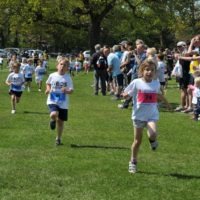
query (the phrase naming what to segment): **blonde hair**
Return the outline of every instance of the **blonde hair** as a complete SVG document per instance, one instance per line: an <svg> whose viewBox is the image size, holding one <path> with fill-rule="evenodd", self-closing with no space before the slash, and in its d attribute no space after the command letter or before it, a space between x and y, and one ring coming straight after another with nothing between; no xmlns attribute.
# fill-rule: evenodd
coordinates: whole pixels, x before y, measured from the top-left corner
<svg viewBox="0 0 200 200"><path fill-rule="evenodd" d="M156 73L156 66L155 62L151 59L146 59L144 62L143 61L139 67L138 75L139 77L143 77L143 73L146 67L153 67L151 68L155 71L153 72Z"/></svg>
<svg viewBox="0 0 200 200"><path fill-rule="evenodd" d="M196 77L194 80L195 85L200 85L200 77Z"/></svg>
<svg viewBox="0 0 200 200"><path fill-rule="evenodd" d="M19 62L16 62L12 63L12 69L14 69L19 70L21 65L20 64Z"/></svg>
<svg viewBox="0 0 200 200"><path fill-rule="evenodd" d="M148 55L155 56L157 52L156 48L154 47L150 48L147 48L147 53Z"/></svg>
<svg viewBox="0 0 200 200"><path fill-rule="evenodd" d="M68 68L70 64L68 58L64 57L60 57L57 62L58 62L58 64L62 61L64 62L64 66L65 64Z"/></svg>

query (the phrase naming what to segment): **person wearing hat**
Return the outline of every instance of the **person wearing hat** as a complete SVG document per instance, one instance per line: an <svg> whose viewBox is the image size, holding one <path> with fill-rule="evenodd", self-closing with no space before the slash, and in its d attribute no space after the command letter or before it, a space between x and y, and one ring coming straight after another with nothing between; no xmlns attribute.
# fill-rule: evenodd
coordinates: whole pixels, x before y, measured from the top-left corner
<svg viewBox="0 0 200 200"><path fill-rule="evenodd" d="M177 44L177 49L179 53L178 58L180 63L182 67L182 77L180 77L179 82L179 86L181 91L181 95L180 93L181 99L180 106L178 106L175 110L175 111L180 112L180 111L183 112L188 109L189 105L189 101L187 89L190 82L190 76L189 72L190 66L190 61L185 60L181 59L180 58L180 57L189 55L187 53L187 46L186 42L182 41L179 41Z"/></svg>

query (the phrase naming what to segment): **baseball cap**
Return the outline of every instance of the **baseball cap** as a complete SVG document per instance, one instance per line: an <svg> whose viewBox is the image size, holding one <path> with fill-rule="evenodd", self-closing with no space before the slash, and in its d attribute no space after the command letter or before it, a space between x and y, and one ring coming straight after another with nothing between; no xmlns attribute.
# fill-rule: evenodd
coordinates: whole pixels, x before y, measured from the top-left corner
<svg viewBox="0 0 200 200"><path fill-rule="evenodd" d="M123 45L127 44L128 41L124 40L122 41L118 44Z"/></svg>
<svg viewBox="0 0 200 200"><path fill-rule="evenodd" d="M186 46L186 42L182 41L180 41L177 43L177 47L179 47Z"/></svg>

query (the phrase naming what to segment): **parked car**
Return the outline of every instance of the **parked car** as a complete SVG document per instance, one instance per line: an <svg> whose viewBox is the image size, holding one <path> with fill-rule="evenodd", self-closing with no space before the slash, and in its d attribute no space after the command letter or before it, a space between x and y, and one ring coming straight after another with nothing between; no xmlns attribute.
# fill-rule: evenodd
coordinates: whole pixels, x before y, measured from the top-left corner
<svg viewBox="0 0 200 200"><path fill-rule="evenodd" d="M0 57L7 58L7 53L4 49L0 49Z"/></svg>
<svg viewBox="0 0 200 200"><path fill-rule="evenodd" d="M15 54L19 55L20 51L20 49L18 48L11 47L3 49L7 52L7 56L9 54L13 55L11 54Z"/></svg>
<svg viewBox="0 0 200 200"><path fill-rule="evenodd" d="M85 58L90 58L91 54L90 56L90 50L87 50L83 52L84 59Z"/></svg>
<svg viewBox="0 0 200 200"><path fill-rule="evenodd" d="M36 52L38 55L42 55L43 53L43 51L38 49L31 49L27 50L27 51L30 57L31 56L33 56Z"/></svg>

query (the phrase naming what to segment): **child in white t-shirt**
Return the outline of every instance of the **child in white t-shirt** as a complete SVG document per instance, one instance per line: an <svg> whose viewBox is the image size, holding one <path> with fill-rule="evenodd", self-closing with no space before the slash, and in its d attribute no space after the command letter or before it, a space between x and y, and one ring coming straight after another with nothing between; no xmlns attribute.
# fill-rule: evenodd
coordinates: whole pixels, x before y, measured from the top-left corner
<svg viewBox="0 0 200 200"><path fill-rule="evenodd" d="M43 64L42 60L38 60L38 65L35 69L35 80L38 86L38 91L41 92L42 86L42 84L43 78L46 73L46 69L43 65Z"/></svg>
<svg viewBox="0 0 200 200"><path fill-rule="evenodd" d="M131 158L129 164L129 173L136 173L137 158L140 145L142 141L142 133L144 128L146 127L149 140L152 150L156 149L158 145L157 138L157 126L156 124L159 118L159 113L157 105L157 100L160 100L167 104L170 109L170 106L167 101L162 95L160 91L160 84L158 80L154 78L156 74L156 65L154 61L146 59L141 65L139 69L139 77L142 78L135 79L128 85L123 94L124 98L132 97L133 101L133 106L132 117L134 129L134 141L132 145Z"/></svg>
<svg viewBox="0 0 200 200"><path fill-rule="evenodd" d="M64 126L64 121L67 121L68 119L69 96L73 91L73 85L72 80L69 73L68 74L69 63L68 59L64 58L62 58L58 61L57 68L57 72L51 73L48 78L46 82L46 92L44 93L48 94L47 103L48 106L50 111L50 116L51 120L50 123L50 127L53 131L57 126L57 130L56 145L60 145L62 144L61 140L63 132Z"/></svg>
<svg viewBox="0 0 200 200"><path fill-rule="evenodd" d="M24 78L23 74L19 73L20 69L20 63L16 62L15 61L12 65L12 68L13 72L11 72L8 76L6 80L6 83L9 87L10 85L9 93L11 96L11 101L12 109L11 113L14 114L15 114L16 110L16 103L19 103L23 90Z"/></svg>
<svg viewBox="0 0 200 200"><path fill-rule="evenodd" d="M194 80L194 87L192 100L194 115L193 119L196 121L198 120L200 113L200 77L196 77Z"/></svg>
<svg viewBox="0 0 200 200"><path fill-rule="evenodd" d="M163 95L164 95L165 83L166 85L165 73L167 69L166 70L166 65L164 61L163 62L164 58L164 54L158 54L157 56L158 60L157 71L157 77L160 83L161 87L162 88L160 88Z"/></svg>
<svg viewBox="0 0 200 200"><path fill-rule="evenodd" d="M88 75L90 68L90 59L89 58L85 58L83 62L83 65L85 73L87 73Z"/></svg>
<svg viewBox="0 0 200 200"><path fill-rule="evenodd" d="M27 87L27 91L30 92L31 85L32 79L35 69L34 65L33 64L33 59L30 59L30 58L26 61L28 62L27 65L24 66L23 71L25 79L25 82Z"/></svg>

